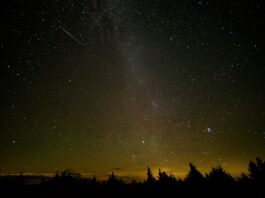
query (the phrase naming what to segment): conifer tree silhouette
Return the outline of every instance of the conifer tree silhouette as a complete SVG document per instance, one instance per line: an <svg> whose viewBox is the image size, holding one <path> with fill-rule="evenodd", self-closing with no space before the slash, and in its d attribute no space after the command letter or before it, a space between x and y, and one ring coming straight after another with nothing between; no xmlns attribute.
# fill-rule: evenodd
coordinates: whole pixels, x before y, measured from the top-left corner
<svg viewBox="0 0 265 198"><path fill-rule="evenodd" d="M259 158L257 156L256 161L256 162L251 161L250 160L248 169L250 178L258 182L265 182L265 161L263 161Z"/></svg>
<svg viewBox="0 0 265 198"><path fill-rule="evenodd" d="M190 169L188 174L185 179L185 183L186 182L190 185L194 185L203 183L205 179L201 172L199 171L198 170L195 165L194 165L191 163L189 163L189 165Z"/></svg>
<svg viewBox="0 0 265 198"><path fill-rule="evenodd" d="M155 177L153 175L152 171L148 166L147 171L147 181L146 179L147 184L151 184L151 185L155 183L156 181Z"/></svg>

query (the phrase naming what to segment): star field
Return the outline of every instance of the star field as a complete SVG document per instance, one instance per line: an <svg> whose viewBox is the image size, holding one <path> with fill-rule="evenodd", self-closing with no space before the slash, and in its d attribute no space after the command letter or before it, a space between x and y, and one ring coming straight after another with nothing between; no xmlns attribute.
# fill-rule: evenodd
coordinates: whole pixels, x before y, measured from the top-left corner
<svg viewBox="0 0 265 198"><path fill-rule="evenodd" d="M0 173L17 173L23 171L31 173L53 173L58 170L69 168L88 174L105 175L115 169L121 174L133 176L144 176L147 165L153 168L161 168L179 175L186 174L189 162L194 162L203 173L215 165L220 164L234 175L246 170L248 161L258 156L265 158L265 96L264 21L264 1L175 1L149 0L141 1L101 0L65 1L61 0L40 2L36 1L16 1L10 2L1 8L1 16L2 29L0 33L1 67L1 90Z"/></svg>

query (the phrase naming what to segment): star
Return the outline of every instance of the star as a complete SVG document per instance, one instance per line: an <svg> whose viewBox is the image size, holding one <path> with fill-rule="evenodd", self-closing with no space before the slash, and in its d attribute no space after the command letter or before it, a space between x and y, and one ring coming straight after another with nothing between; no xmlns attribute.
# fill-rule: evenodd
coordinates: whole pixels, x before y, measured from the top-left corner
<svg viewBox="0 0 265 198"><path fill-rule="evenodd" d="M212 129L208 127L207 130L208 133L211 133L212 131Z"/></svg>

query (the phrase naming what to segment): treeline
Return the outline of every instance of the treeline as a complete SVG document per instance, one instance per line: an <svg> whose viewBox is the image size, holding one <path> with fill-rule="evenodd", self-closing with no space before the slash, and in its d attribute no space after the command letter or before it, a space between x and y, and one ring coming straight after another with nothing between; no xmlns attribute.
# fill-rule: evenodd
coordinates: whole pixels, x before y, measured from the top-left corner
<svg viewBox="0 0 265 198"><path fill-rule="evenodd" d="M121 179L116 175L113 172L106 181L99 181L95 177L88 179L83 177L79 174L68 170L61 172L57 172L55 176L49 179L43 177L41 182L37 183L26 183L27 176L22 175L14 177L2 176L0 178L0 197L203 197L265 197L265 162L258 158L254 161L249 161L248 173L243 173L239 178L234 178L220 166L212 168L210 172L204 175L191 163L189 164L190 170L184 179L178 179L173 175L159 169L157 178L154 176L151 169L147 167L147 179L143 182L138 182L134 181L127 183Z"/></svg>

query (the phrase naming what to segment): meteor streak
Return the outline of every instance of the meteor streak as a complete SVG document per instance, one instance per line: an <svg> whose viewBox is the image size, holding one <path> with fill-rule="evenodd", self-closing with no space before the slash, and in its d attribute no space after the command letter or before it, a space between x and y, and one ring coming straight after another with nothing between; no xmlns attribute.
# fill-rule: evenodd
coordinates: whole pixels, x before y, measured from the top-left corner
<svg viewBox="0 0 265 198"><path fill-rule="evenodd" d="M63 27L61 26L59 26L64 33L65 33L72 39L81 46L84 47L84 45L74 36L67 30Z"/></svg>

